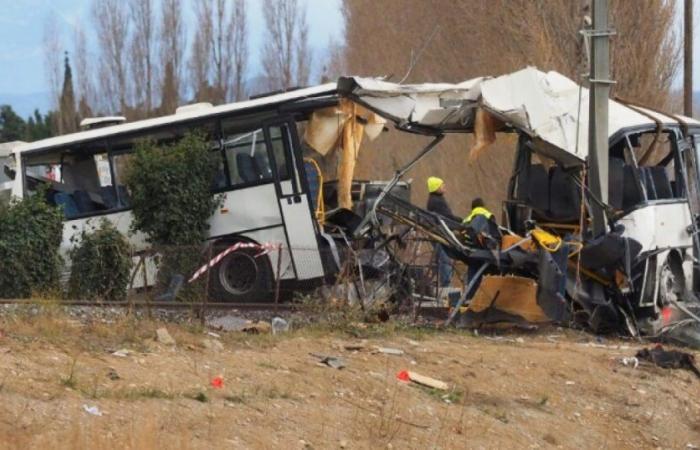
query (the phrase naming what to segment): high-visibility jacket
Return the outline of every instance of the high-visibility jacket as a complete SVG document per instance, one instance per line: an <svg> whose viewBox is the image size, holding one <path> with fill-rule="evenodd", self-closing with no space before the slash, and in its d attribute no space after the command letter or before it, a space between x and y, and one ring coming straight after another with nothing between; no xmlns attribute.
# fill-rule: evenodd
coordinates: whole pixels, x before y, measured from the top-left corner
<svg viewBox="0 0 700 450"><path fill-rule="evenodd" d="M493 215L489 210L483 207L477 207L473 209L472 210L468 216L463 220L463 223L467 224L471 222L476 216L481 215L485 216L488 219L492 219Z"/></svg>

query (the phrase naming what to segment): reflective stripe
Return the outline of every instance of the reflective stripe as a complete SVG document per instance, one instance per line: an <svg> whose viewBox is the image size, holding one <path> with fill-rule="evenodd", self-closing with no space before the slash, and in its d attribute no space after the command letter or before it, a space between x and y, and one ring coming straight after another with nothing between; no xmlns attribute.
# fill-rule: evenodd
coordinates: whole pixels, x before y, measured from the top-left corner
<svg viewBox="0 0 700 450"><path fill-rule="evenodd" d="M469 223L474 217L478 215L482 215L486 217L488 219L489 219L494 216L493 215L490 211L483 207L475 207L471 212L463 221L463 223Z"/></svg>

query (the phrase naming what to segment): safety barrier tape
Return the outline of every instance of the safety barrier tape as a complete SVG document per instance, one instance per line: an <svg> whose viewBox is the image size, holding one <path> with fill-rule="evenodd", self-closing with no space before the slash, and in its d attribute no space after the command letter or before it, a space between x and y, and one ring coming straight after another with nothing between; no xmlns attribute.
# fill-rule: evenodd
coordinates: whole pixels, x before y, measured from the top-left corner
<svg viewBox="0 0 700 450"><path fill-rule="evenodd" d="M214 257L212 259L197 270L188 281L190 284L217 264L225 257L232 252L236 251L243 248L253 248L261 250L254 257L256 258L267 253L272 250L278 250L282 245L278 243L264 243L260 244L243 242L239 242L232 245L221 252Z"/></svg>

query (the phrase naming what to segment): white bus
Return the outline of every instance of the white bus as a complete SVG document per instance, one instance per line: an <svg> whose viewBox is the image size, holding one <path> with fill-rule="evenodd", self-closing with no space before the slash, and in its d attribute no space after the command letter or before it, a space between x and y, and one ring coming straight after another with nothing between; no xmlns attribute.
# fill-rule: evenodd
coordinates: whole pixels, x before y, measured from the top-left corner
<svg viewBox="0 0 700 450"><path fill-rule="evenodd" d="M181 108L173 115L83 131L21 145L11 150L12 160L5 173L13 174L12 195L19 198L34 193L40 185L48 185L48 202L62 206L65 216L63 240L61 250L64 258L74 244L70 239L100 218L107 218L124 234L129 235L132 218L129 195L124 182L124 170L138 140L149 139L163 143L179 139L188 131L203 130L210 139L212 151L220 154L220 166L211 191L224 197L223 203L210 219L209 239L220 248L237 242L270 243L282 245L279 266L277 251L256 259L252 250L231 253L212 269L211 280L216 299L230 301L264 301L268 299L278 266L281 280L315 280L324 276L324 267L319 249L319 226L315 219L296 122L307 120L313 110L337 103L336 84L332 83L220 106L196 105ZM136 251L145 251L148 245L142 234L128 236ZM144 285L144 277L136 276L135 288ZM152 262L146 265L154 270Z"/></svg>

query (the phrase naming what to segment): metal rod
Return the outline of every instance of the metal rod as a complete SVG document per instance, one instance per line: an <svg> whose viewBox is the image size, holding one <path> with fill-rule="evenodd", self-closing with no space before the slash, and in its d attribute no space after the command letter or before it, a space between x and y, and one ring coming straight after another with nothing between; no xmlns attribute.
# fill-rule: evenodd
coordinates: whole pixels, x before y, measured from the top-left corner
<svg viewBox="0 0 700 450"><path fill-rule="evenodd" d="M278 247L277 258L276 271L276 275L275 298L274 300L275 304L275 311L276 313L279 303L280 288L281 278L281 265L282 247L281 243ZM291 255L291 249L290 252Z"/></svg>
<svg viewBox="0 0 700 450"><path fill-rule="evenodd" d="M610 68L609 47L610 33L604 32L609 30L608 21L608 0L593 0L592 4L593 28L590 34L591 43L590 86L589 117L589 185L594 197L604 204L608 204L608 166L609 162L608 117L608 109L610 86ZM605 208L602 205L591 203L592 223L594 235L601 235L607 231Z"/></svg>
<svg viewBox="0 0 700 450"><path fill-rule="evenodd" d="M391 181L385 186L377 197L372 207L372 209L362 220L360 224L356 229L355 233L355 237L359 237L363 229L370 220L376 219L376 208L401 178L418 162L435 148L444 138L444 134L440 134L435 137L416 157L407 164L396 171Z"/></svg>
<svg viewBox="0 0 700 450"><path fill-rule="evenodd" d="M460 299L451 312L444 325L445 327L449 326L453 319L458 314L460 309L462 305L466 300L466 296L470 291L475 284L477 280L479 280L481 276L488 266L490 262L485 262L478 270L474 276L469 281L464 294Z"/></svg>

